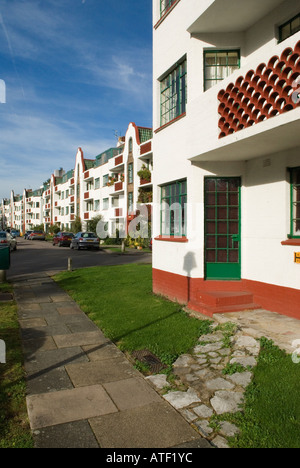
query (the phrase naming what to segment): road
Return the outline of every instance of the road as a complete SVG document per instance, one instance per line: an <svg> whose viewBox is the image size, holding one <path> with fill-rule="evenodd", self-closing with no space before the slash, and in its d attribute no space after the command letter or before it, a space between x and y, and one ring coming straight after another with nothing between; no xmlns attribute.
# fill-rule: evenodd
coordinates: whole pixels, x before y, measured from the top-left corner
<svg viewBox="0 0 300 468"><path fill-rule="evenodd" d="M53 246L51 242L39 241L27 241L18 237L18 246L17 251L11 253L11 266L6 275L8 280L18 276L48 271L60 271L67 270L68 266L68 258L72 258L72 263L73 269L95 266L106 265L119 265L129 263L151 263L153 256L149 253L127 249L125 254L111 253L103 250L97 251L82 250L78 251L65 247Z"/></svg>

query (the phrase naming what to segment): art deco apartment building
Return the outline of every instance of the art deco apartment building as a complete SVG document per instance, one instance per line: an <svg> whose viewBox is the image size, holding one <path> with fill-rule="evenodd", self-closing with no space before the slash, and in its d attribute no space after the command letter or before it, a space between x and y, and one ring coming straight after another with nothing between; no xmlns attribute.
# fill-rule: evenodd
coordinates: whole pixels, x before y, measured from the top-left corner
<svg viewBox="0 0 300 468"><path fill-rule="evenodd" d="M300 6L293 0L153 0L154 65L153 98L153 151L155 155L153 178L154 209L153 218L153 290L208 315L218 312L263 308L300 318L300 48Z"/></svg>
<svg viewBox="0 0 300 468"><path fill-rule="evenodd" d="M0 218L3 227L11 227L19 230L23 233L43 223L47 233L53 225L57 225L63 230L70 230L76 218L80 218L83 230L88 229L88 222L100 214L105 224L105 233L113 237L116 233L116 229L126 234L128 224L136 215L137 209L144 205L148 207L150 214L152 205L152 188L151 175L153 166L152 143L152 129L138 126L130 122L125 137L120 138L117 146L109 149L92 159L86 159L82 148L78 148L73 169L66 172L62 169L56 170L46 182L36 191L24 190L23 196L11 194L11 198L3 200L1 206Z"/></svg>

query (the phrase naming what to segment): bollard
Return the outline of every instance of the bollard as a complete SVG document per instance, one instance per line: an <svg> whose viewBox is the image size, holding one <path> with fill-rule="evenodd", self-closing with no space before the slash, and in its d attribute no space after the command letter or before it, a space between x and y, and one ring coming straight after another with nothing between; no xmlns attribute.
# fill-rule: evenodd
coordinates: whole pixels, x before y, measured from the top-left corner
<svg viewBox="0 0 300 468"><path fill-rule="evenodd" d="M6 270L0 270L0 283L5 283L6 281Z"/></svg>
<svg viewBox="0 0 300 468"><path fill-rule="evenodd" d="M69 257L68 260L68 271L71 272L72 270L72 258Z"/></svg>

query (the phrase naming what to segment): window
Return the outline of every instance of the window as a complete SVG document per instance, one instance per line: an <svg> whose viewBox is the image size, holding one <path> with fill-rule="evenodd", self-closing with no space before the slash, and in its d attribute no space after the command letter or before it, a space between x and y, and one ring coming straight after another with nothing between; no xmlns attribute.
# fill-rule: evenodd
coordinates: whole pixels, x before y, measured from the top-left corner
<svg viewBox="0 0 300 468"><path fill-rule="evenodd" d="M187 82L186 78L187 72L187 64L186 59L176 66L160 83L161 88L160 92L161 98L161 126L171 121L182 114L186 112L187 92Z"/></svg>
<svg viewBox="0 0 300 468"><path fill-rule="evenodd" d="M290 236L288 237L295 238L300 238L300 167L290 169L291 179L291 223Z"/></svg>
<svg viewBox="0 0 300 468"><path fill-rule="evenodd" d="M100 209L100 200L95 200L95 204L94 209L95 211L99 211Z"/></svg>
<svg viewBox="0 0 300 468"><path fill-rule="evenodd" d="M131 137L129 140L129 153L132 153L133 147L133 141Z"/></svg>
<svg viewBox="0 0 300 468"><path fill-rule="evenodd" d="M103 187L106 187L109 181L109 176L107 175L109 174L103 176Z"/></svg>
<svg viewBox="0 0 300 468"><path fill-rule="evenodd" d="M105 198L104 200L103 198L103 210L108 210L109 208L109 198Z"/></svg>
<svg viewBox="0 0 300 468"><path fill-rule="evenodd" d="M89 200L86 204L86 211L89 212L94 210L94 202L92 199L90 202Z"/></svg>
<svg viewBox="0 0 300 468"><path fill-rule="evenodd" d="M132 184L133 182L133 163L129 163L128 166L128 184Z"/></svg>
<svg viewBox="0 0 300 468"><path fill-rule="evenodd" d="M133 192L129 192L128 195L128 214L132 214L133 212Z"/></svg>
<svg viewBox="0 0 300 468"><path fill-rule="evenodd" d="M204 52L204 91L208 90L219 82L227 77L231 74L236 70L240 68L240 53L238 50L226 51L210 50Z"/></svg>
<svg viewBox="0 0 300 468"><path fill-rule="evenodd" d="M186 235L186 214L187 192L187 184L186 180L181 180L161 187L161 235L174 236L182 237Z"/></svg>
<svg viewBox="0 0 300 468"><path fill-rule="evenodd" d="M166 12L167 10L171 8L171 6L178 0L160 0L160 16L163 16Z"/></svg>
<svg viewBox="0 0 300 468"><path fill-rule="evenodd" d="M100 178L96 178L95 181L95 189L99 189L100 187Z"/></svg>
<svg viewBox="0 0 300 468"><path fill-rule="evenodd" d="M279 42L283 41L289 37L300 31L300 14L299 12L296 16L281 26L279 28Z"/></svg>

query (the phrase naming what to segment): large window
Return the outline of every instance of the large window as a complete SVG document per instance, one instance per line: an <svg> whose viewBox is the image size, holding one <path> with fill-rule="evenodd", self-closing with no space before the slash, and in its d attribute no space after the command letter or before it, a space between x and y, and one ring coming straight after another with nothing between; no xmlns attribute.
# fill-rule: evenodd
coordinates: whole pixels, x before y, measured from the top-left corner
<svg viewBox="0 0 300 468"><path fill-rule="evenodd" d="M187 184L186 180L181 180L161 187L161 235L182 237L186 235L186 214L187 192Z"/></svg>
<svg viewBox="0 0 300 468"><path fill-rule="evenodd" d="M133 163L129 163L128 166L128 184L132 184L133 182Z"/></svg>
<svg viewBox="0 0 300 468"><path fill-rule="evenodd" d="M215 50L204 51L204 89L205 91L209 89L215 85L220 81L224 79L240 67L240 52L237 50L232 50L228 51L222 50L221 51Z"/></svg>
<svg viewBox="0 0 300 468"><path fill-rule="evenodd" d="M290 237L295 238L300 238L300 167L290 169L291 177L291 228Z"/></svg>
<svg viewBox="0 0 300 468"><path fill-rule="evenodd" d="M187 63L185 59L172 70L161 82L161 126L171 121L186 111L187 91L187 82L186 78L187 72Z"/></svg>
<svg viewBox="0 0 300 468"><path fill-rule="evenodd" d="M300 13L298 13L295 17L290 20L279 27L279 41L283 41L289 37L300 31Z"/></svg>
<svg viewBox="0 0 300 468"><path fill-rule="evenodd" d="M177 0L160 0L160 16L163 16L166 12Z"/></svg>

